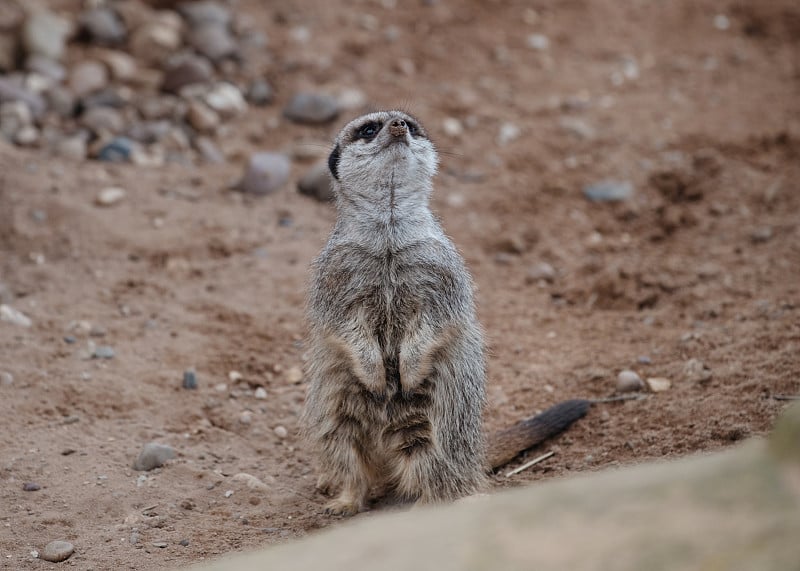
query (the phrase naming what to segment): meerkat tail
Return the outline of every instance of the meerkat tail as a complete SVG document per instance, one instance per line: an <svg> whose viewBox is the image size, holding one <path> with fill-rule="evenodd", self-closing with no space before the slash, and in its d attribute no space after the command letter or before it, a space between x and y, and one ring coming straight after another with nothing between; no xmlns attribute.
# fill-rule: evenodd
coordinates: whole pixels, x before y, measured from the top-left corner
<svg viewBox="0 0 800 571"><path fill-rule="evenodd" d="M495 470L511 461L520 453L565 430L573 423L584 416L592 405L592 401L585 399L572 399L557 404L537 415L519 422L507 429L499 431L489 437L488 446L488 462L491 470Z"/></svg>

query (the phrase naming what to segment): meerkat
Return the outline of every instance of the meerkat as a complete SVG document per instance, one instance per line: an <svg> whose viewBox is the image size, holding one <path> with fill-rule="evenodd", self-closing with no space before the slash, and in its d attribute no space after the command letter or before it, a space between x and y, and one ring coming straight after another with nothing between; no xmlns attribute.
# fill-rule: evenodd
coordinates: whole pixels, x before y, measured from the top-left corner
<svg viewBox="0 0 800 571"><path fill-rule="evenodd" d="M476 314L471 277L460 254L428 207L439 157L421 122L403 111L380 111L355 118L340 131L328 161L334 188L338 216L330 237L312 266L313 273L308 302L310 341L307 371L309 387L303 418L304 430L316 452L320 472L318 488L340 492L325 508L328 514L352 515L366 508L371 491L393 491L402 497L422 504L451 500L480 491L486 481L487 468L506 462L523 449L561 429L586 412L585 401L550 413L550 417L519 424L494 438L488 464L482 418L485 401L486 369L483 336Z"/></svg>

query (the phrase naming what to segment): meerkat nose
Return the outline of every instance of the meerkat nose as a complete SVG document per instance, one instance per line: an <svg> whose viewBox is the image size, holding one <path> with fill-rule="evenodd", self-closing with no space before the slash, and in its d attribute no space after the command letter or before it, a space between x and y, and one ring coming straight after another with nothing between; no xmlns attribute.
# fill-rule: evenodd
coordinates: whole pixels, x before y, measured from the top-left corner
<svg viewBox="0 0 800 571"><path fill-rule="evenodd" d="M389 131L392 136L399 137L404 136L408 131L408 127L406 122L403 119L397 118L390 123L389 127Z"/></svg>

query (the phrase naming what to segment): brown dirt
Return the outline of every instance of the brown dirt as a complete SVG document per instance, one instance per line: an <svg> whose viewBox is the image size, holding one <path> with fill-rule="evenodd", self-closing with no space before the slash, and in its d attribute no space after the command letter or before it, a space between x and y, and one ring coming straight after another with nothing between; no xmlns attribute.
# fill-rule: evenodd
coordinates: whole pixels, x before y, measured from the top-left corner
<svg viewBox="0 0 800 571"><path fill-rule="evenodd" d="M379 2L241 1L237 5L269 34L278 101L231 123L224 145L247 151L289 148L300 140L329 141L344 119L324 129L291 125L280 118L281 107L296 89L360 87L378 107L404 105L420 116L444 152L433 205L473 271L490 350L488 429L498 429L563 399L609 395L619 370L632 367L644 377L668 377L673 388L640 401L599 405L565 435L528 454L557 450L550 460L510 479L494 477L494 489L620 465L713 450L767 431L785 404L772 395L800 393L800 10L792 0L752 3L702 0L661 3L576 0L532 3L540 18L529 24L524 2L416 2L409 8L386 9ZM13 373L14 384L0 387L0 568L37 569L50 566L29 553L60 537L75 543L78 552L64 565L84 569L164 569L232 551L286 541L340 521L321 515L324 498L314 492L311 460L296 435L305 386L288 380L303 361L303 307L307 268L331 226L335 212L288 189L257 201L227 190L242 165L151 168L62 161L0 145L0 295L35 321L29 330L0 322L0 370ZM633 182L635 197L621 204L592 204L580 192L584 184L610 177ZM143 444L156 439L178 449L179 459L140 478L130 467ZM105 337L91 339L116 349L112 360L83 360L89 335L69 325L82 319L105 329ZM128 189L124 203L106 210L92 204L97 191L109 185ZM694 357L713 371L705 384L686 379L683 367ZM364 28L360 13L400 32L394 43ZM557 270L553 283L530 281L529 270L544 260ZM447 138L441 122L450 115L468 124L464 136ZM504 147L495 142L503 122L519 126L520 138ZM613 86L610 76L624 72L626 56L638 62L638 76ZM270 491L255 491L231 477L243 471L264 480ZM563 118L579 118L595 130L584 139L564 127ZM548 35L551 48L538 53L525 45L533 32ZM200 390L181 390L182 372L196 367ZM290 28L308 25L313 39L305 46L290 39ZM729 14L731 29L719 31L711 23L717 13ZM21 491L29 480L43 485L39 492ZM267 389L266 401L252 397L256 385ZM231 370L242 372L244 383L229 383ZM296 161L293 181L310 166ZM281 424L290 432L283 440L272 431ZM135 527L141 537L138 546L128 541ZM252 411L250 424L240 422L242 411Z"/></svg>

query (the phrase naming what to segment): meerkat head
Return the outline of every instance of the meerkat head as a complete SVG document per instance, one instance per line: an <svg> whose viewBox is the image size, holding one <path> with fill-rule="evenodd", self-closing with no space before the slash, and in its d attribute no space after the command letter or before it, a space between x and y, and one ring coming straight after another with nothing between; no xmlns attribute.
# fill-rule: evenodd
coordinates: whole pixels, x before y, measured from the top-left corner
<svg viewBox="0 0 800 571"><path fill-rule="evenodd" d="M335 146L328 159L328 164L335 182L334 186L337 192L373 201L376 205L381 204L383 195L392 200L403 199L402 193L422 193L426 199L432 187L431 180L437 169L438 155L426 132L418 120L404 112L392 110L371 113L354 119L343 128L335 140Z"/></svg>

